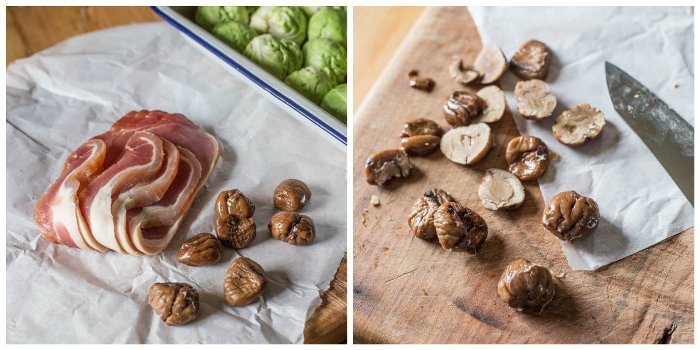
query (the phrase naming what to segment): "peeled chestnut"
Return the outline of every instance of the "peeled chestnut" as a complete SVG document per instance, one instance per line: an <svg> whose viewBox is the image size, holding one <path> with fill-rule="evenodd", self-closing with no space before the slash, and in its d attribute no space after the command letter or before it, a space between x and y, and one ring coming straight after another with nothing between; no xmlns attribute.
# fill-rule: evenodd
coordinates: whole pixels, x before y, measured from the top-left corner
<svg viewBox="0 0 700 350"><path fill-rule="evenodd" d="M418 199L412 208L409 215L408 224L412 233L417 237L426 240L436 238L437 236L434 224L434 214L442 203L454 201L452 197L445 191L437 188L433 188L424 192L422 196Z"/></svg>
<svg viewBox="0 0 700 350"><path fill-rule="evenodd" d="M374 154L366 161L365 168L365 176L368 183L372 185L381 185L383 184L392 178L399 177L409 177L411 168L413 167L406 152L400 149L391 149L378 152Z"/></svg>
<svg viewBox="0 0 700 350"><path fill-rule="evenodd" d="M197 292L191 285L184 283L154 283L149 290L148 302L155 313L159 315L162 321L171 326L176 325L183 325L193 320L197 317L199 309L199 296Z"/></svg>
<svg viewBox="0 0 700 350"><path fill-rule="evenodd" d="M510 263L501 276L498 283L498 296L511 307L515 308L519 311L530 311L541 312L553 299L555 292L555 282L552 273L545 267L533 264L524 259L520 258Z"/></svg>
<svg viewBox="0 0 700 350"><path fill-rule="evenodd" d="M283 211L273 215L269 224L268 223L268 228L272 236L277 239L292 245L309 245L315 240L315 226L312 219L310 217L293 212Z"/></svg>
<svg viewBox="0 0 700 350"><path fill-rule="evenodd" d="M455 91L449 98L443 107L443 114L447 122L453 127L466 126L475 118L480 115L485 106L484 102L474 93L470 91Z"/></svg>
<svg viewBox="0 0 700 350"><path fill-rule="evenodd" d="M233 215L227 215L227 216L217 218L215 225L217 236L222 245L226 247L237 249L248 247L254 240L256 236L256 225L253 218L240 218Z"/></svg>
<svg viewBox="0 0 700 350"><path fill-rule="evenodd" d="M402 132L400 137L405 138L413 136L424 135L431 135L439 137L443 134L442 128L435 122L429 119L423 118L416 118L408 121L404 123Z"/></svg>
<svg viewBox="0 0 700 350"><path fill-rule="evenodd" d="M295 179L286 179L279 184L274 191L273 196L273 204L279 209L289 211L298 211L302 209L306 203L311 197L311 192L308 186L302 181Z"/></svg>
<svg viewBox="0 0 700 350"><path fill-rule="evenodd" d="M556 194L543 211L542 222L546 229L563 241L572 242L584 238L593 232L597 227L600 220L600 215L598 205L593 199L581 195L574 191L567 191Z"/></svg>
<svg viewBox="0 0 700 350"><path fill-rule="evenodd" d="M410 120L404 123L404 128L401 135L401 149L410 155L424 156L433 152L439 147L442 130L434 121L423 118Z"/></svg>
<svg viewBox="0 0 700 350"><path fill-rule="evenodd" d="M221 254L221 247L218 239L213 235L209 233L200 233L186 240L179 249L177 256L179 262L192 266L201 266L214 264L220 260Z"/></svg>
<svg viewBox="0 0 700 350"><path fill-rule="evenodd" d="M262 293L266 285L266 280L263 268L257 263L251 259L242 256L233 260L226 273L224 284L224 296L227 303L232 306L245 306L255 301Z"/></svg>
<svg viewBox="0 0 700 350"><path fill-rule="evenodd" d="M509 171L523 181L532 181L542 176L545 172L549 163L549 151L546 145L541 139L531 136L521 136L512 139L508 144L506 150L506 161L509 165Z"/></svg>
<svg viewBox="0 0 700 350"><path fill-rule="evenodd" d="M217 236L222 245L231 248L238 249L247 247L252 243L256 236L256 226L253 217L255 206L250 200L237 189L220 192L215 203L215 212L216 216L215 227Z"/></svg>
<svg viewBox="0 0 700 350"><path fill-rule="evenodd" d="M228 215L233 215L239 218L249 218L253 216L255 209L255 205L240 191L236 189L229 190L220 192L215 203L215 212L218 217L224 217Z"/></svg>
<svg viewBox="0 0 700 350"><path fill-rule="evenodd" d="M438 239L443 249L451 251L465 251L472 254L476 254L480 249L488 234L488 230L486 222L477 213L466 207L454 202L444 202L436 211L434 217L434 223Z"/></svg>
<svg viewBox="0 0 700 350"><path fill-rule="evenodd" d="M547 75L549 66L551 61L551 55L547 46L542 42L533 39L528 41L521 45L513 55L510 61L510 67L513 73L522 79L545 79Z"/></svg>

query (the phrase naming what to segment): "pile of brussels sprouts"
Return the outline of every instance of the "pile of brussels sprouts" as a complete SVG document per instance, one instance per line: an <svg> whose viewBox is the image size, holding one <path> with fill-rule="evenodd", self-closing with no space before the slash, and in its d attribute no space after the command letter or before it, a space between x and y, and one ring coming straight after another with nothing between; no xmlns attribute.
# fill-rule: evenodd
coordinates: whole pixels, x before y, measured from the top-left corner
<svg viewBox="0 0 700 350"><path fill-rule="evenodd" d="M346 11L344 7L308 7L286 6L263 7L243 6L199 6L195 16L195 22L236 50L243 53L250 59L343 122L347 123L346 99L347 95L347 57L346 52L347 40Z"/></svg>

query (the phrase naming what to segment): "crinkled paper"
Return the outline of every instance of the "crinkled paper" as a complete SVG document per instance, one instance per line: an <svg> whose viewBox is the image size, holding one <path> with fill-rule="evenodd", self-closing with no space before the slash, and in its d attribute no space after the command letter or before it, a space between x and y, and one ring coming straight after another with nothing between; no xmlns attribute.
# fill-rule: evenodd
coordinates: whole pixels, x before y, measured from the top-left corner
<svg viewBox="0 0 700 350"><path fill-rule="evenodd" d="M576 270L592 270L611 263L644 249L693 226L693 208L645 144L615 111L609 96L605 76L604 62L608 61L623 69L655 93L693 125L693 8L613 7L561 7L505 8L469 8L484 44L497 44L509 58L521 44L530 39L537 39L547 44L554 54L547 79L558 101L554 115L546 120L537 122L523 120L514 113L520 133L538 136L554 151L560 155L560 160L552 163L544 177L538 181L546 203L558 192L572 190L595 199L600 208L601 221L595 233L578 243L560 243L571 267ZM550 130L555 119L562 111L583 101L604 111L607 123L599 138L580 148L572 148L558 143ZM501 81L511 110L516 111L512 92L517 78L508 72Z"/></svg>
<svg viewBox="0 0 700 350"><path fill-rule="evenodd" d="M302 343L305 320L320 302L320 293L328 287L346 248L346 158L344 149L334 146L312 125L277 107L268 94L250 86L243 78L224 69L211 57L194 48L174 29L163 22L122 27L80 36L12 64L7 71L7 342L16 343ZM90 252L46 242L31 218L36 201L59 173L68 154L85 140L106 130L128 110L155 109L184 114L219 140L222 154L205 187L201 190L169 248L158 256L146 257ZM220 264L206 267L190 267L176 262L177 249L186 238L200 232L213 232L214 202L219 191L237 187L256 203L257 237L251 247L236 251L225 248ZM271 194L278 183L285 178L303 179L310 187L313 195L302 213L313 217L317 230L316 242L306 247L293 246L271 238L266 226L275 210ZM147 304L148 289L154 282L188 282L200 292L201 310L198 318L187 326L167 327ZM260 300L248 306L235 308L226 305L223 296L223 279L230 260L242 253L260 263L266 271L268 286Z"/></svg>

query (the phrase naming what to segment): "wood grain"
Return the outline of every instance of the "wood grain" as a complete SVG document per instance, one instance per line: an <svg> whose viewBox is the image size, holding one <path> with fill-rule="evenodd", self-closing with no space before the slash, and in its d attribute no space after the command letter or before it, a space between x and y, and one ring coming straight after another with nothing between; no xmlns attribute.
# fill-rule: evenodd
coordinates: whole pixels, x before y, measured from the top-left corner
<svg viewBox="0 0 700 350"><path fill-rule="evenodd" d="M353 7L354 20L353 31L353 42L354 95L354 110L356 111L368 93L370 89L403 40L406 34L423 11L424 7Z"/></svg>
<svg viewBox="0 0 700 350"><path fill-rule="evenodd" d="M7 7L7 65L18 59L26 57L76 35L120 25L156 21L161 19L147 7L98 7L84 6L82 7ZM342 343L347 340L347 264L344 258L328 291L323 292L321 304L307 321L304 333L306 343Z"/></svg>
<svg viewBox="0 0 700 350"><path fill-rule="evenodd" d="M346 256L344 256L331 284L329 289L322 294L322 303L312 314L306 322L304 333L306 344L329 344L345 342L347 335L347 263Z"/></svg>
<svg viewBox="0 0 700 350"><path fill-rule="evenodd" d="M353 165L354 187L354 341L359 343L650 343L661 341L676 343L693 343L693 228L645 250L596 271L571 271L557 239L538 222L545 203L536 183L526 184L526 200L521 208L508 212L494 212L484 209L477 196L476 190L485 170L493 167L505 169L504 151L506 143L519 134L511 114L492 126L496 145L482 161L471 167L460 166L445 159L439 151L427 157L412 159L415 167L409 178L393 181L384 187L370 186L365 182L363 171L365 159L375 151L397 147L403 120L416 117L430 118L448 128L441 114L441 106L452 91L462 87L450 80L447 67L453 54L472 62L481 47L480 38L471 18L463 8L429 8L424 12L356 115ZM489 224L489 236L479 255L444 251L437 242L421 241L409 232L406 220L410 208L423 191L434 186L447 190L460 202L478 212ZM520 314L507 306L496 295L497 280L508 262L521 257L548 267L559 276L556 298L541 315ZM416 68L438 83L431 94L408 87L406 73ZM380 196L382 205L373 208L369 203L372 194ZM560 145L549 145L555 150Z"/></svg>
<svg viewBox="0 0 700 350"><path fill-rule="evenodd" d="M6 7L8 40L7 51L7 65L17 59L26 57L76 35L120 25L156 21L160 18L147 7L99 7L84 6L80 7Z"/></svg>

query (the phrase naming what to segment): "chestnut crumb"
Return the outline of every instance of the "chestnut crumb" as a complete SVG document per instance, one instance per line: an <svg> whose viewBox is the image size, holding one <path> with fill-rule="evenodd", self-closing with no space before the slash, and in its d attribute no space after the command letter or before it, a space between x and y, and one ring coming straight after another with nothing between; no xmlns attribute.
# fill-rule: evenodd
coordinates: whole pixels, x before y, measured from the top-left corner
<svg viewBox="0 0 700 350"><path fill-rule="evenodd" d="M423 77L419 76L419 72L417 70L413 70L408 73L409 81L409 85L413 88L421 90L428 92L431 92L435 84L435 82L431 78L427 77Z"/></svg>

